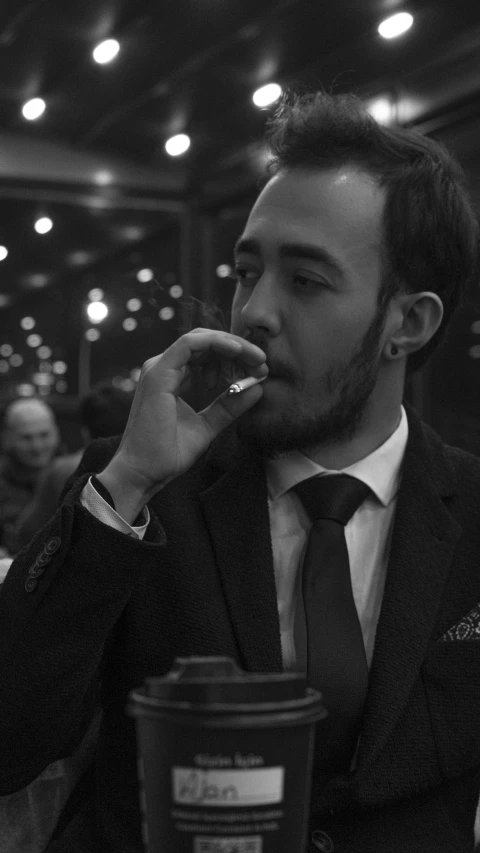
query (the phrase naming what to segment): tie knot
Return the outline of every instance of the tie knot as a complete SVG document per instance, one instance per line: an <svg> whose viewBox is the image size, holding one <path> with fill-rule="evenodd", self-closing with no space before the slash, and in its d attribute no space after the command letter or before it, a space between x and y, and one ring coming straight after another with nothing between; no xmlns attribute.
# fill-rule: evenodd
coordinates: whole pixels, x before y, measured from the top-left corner
<svg viewBox="0 0 480 853"><path fill-rule="evenodd" d="M348 475L341 474L337 475L325 475L312 477L297 484L293 489L299 497L307 513L312 521L319 519L331 519L345 526L363 501L370 492L370 487L356 478Z"/></svg>

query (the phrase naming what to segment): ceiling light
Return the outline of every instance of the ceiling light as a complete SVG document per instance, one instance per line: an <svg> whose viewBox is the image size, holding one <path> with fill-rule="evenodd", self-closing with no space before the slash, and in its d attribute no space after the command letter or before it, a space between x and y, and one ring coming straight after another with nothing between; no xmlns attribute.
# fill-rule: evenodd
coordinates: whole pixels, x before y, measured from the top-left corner
<svg viewBox="0 0 480 853"><path fill-rule="evenodd" d="M67 372L67 364L63 361L59 360L54 362L52 368L54 373L61 375ZM96 329L92 329L88 331L95 332L98 338L99 334Z"/></svg>
<svg viewBox="0 0 480 853"><path fill-rule="evenodd" d="M178 156L184 153L189 149L191 142L190 137L185 134L178 134L166 140L165 147L168 154L172 156Z"/></svg>
<svg viewBox="0 0 480 853"><path fill-rule="evenodd" d="M20 320L20 325L22 329L26 330L30 330L34 328L35 326L35 321L33 317L27 316Z"/></svg>
<svg viewBox="0 0 480 853"><path fill-rule="evenodd" d="M138 281L144 283L150 281L154 278L154 271L148 268L145 268L138 271L136 276Z"/></svg>
<svg viewBox="0 0 480 853"><path fill-rule="evenodd" d="M98 301L90 302L87 307L87 313L90 321L94 323L98 323L104 320L108 314L108 309L105 303Z"/></svg>
<svg viewBox="0 0 480 853"><path fill-rule="evenodd" d="M142 303L140 299L136 298L132 298L127 301L126 306L129 311L134 312L135 312L141 309L142 305Z"/></svg>
<svg viewBox="0 0 480 853"><path fill-rule="evenodd" d="M220 264L216 269L216 273L219 278L225 278L229 277L232 273L232 269L230 265L226 264Z"/></svg>
<svg viewBox="0 0 480 853"><path fill-rule="evenodd" d="M100 64L105 64L113 60L117 55L120 49L120 45L118 41L114 39L107 39L97 45L92 54L95 61Z"/></svg>
<svg viewBox="0 0 480 853"><path fill-rule="evenodd" d="M386 39L393 39L407 31L413 25L413 17L410 13L402 12L394 15L384 20L378 27L378 31L381 36Z"/></svg>
<svg viewBox="0 0 480 853"><path fill-rule="evenodd" d="M0 346L0 355L6 358L7 358L13 354L13 347L9 344L4 344Z"/></svg>
<svg viewBox="0 0 480 853"><path fill-rule="evenodd" d="M4 373L8 372L9 368L9 366L8 362L4 360L0 360L0 373Z"/></svg>
<svg viewBox="0 0 480 853"><path fill-rule="evenodd" d="M55 387L56 391L59 393L64 393L68 390L68 386L65 380L60 380L56 382ZM96 330L91 330L94 331Z"/></svg>
<svg viewBox="0 0 480 853"><path fill-rule="evenodd" d="M88 299L92 302L98 302L102 300L104 296L104 291L99 288L92 288L88 293Z"/></svg>
<svg viewBox="0 0 480 853"><path fill-rule="evenodd" d="M1 293L0 294L0 308L5 307L9 304L10 300L10 297L5 294Z"/></svg>
<svg viewBox="0 0 480 853"><path fill-rule="evenodd" d="M42 115L46 108L46 104L44 100L40 98L33 98L25 103L22 109L22 113L24 117L28 120L36 120Z"/></svg>
<svg viewBox="0 0 480 853"><path fill-rule="evenodd" d="M282 93L281 87L275 83L270 83L256 90L252 97L254 104L258 107L264 107L269 105L278 100Z"/></svg>
<svg viewBox="0 0 480 853"><path fill-rule="evenodd" d="M52 229L53 225L53 221L48 217L41 217L34 222L34 227L37 233L42 234L48 233Z"/></svg>
<svg viewBox="0 0 480 853"><path fill-rule="evenodd" d="M50 347L46 346L41 346L37 351L37 355L39 359L47 359L51 357L52 353L52 351Z"/></svg>
<svg viewBox="0 0 480 853"><path fill-rule="evenodd" d="M18 367L22 365L23 363L23 357L19 354L15 353L9 358L10 364L14 367Z"/></svg>
<svg viewBox="0 0 480 853"><path fill-rule="evenodd" d="M0 246L0 261L4 260L8 255L8 250L5 246L1 245Z"/></svg>

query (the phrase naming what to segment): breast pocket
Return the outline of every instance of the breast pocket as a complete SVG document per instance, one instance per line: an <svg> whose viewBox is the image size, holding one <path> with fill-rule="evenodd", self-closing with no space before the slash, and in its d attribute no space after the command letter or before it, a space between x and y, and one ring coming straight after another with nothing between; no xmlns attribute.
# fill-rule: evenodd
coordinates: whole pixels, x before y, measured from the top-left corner
<svg viewBox="0 0 480 853"><path fill-rule="evenodd" d="M447 778L451 778L468 769L480 764L480 641L438 641L430 650L423 665L422 673L441 772Z"/></svg>

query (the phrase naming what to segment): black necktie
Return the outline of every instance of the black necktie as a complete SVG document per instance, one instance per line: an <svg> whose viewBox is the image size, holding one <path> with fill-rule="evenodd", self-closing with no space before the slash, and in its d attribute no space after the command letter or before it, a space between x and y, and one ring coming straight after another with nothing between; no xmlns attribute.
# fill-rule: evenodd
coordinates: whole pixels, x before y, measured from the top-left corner
<svg viewBox="0 0 480 853"><path fill-rule="evenodd" d="M354 753L360 730L368 679L368 671L363 639L352 591L348 553L345 538L345 526L370 491L369 487L357 479L347 475L325 475L313 477L297 484L294 488L313 524L309 535L302 571L302 584L307 636L307 676L309 685L321 691L329 716L318 725L316 745L316 763L328 776L348 770Z"/></svg>

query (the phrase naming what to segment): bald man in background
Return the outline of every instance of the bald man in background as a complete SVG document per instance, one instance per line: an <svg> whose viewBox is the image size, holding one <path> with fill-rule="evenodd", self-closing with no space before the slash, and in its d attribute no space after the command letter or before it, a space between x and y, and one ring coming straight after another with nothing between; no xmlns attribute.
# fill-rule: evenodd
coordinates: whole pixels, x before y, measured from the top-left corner
<svg viewBox="0 0 480 853"><path fill-rule="evenodd" d="M16 550L14 533L17 517L21 511L32 499L39 477L56 452L59 442L59 433L53 410L42 400L34 398L21 398L10 403L5 411L2 443L3 453L0 459L0 547L13 555Z"/></svg>

